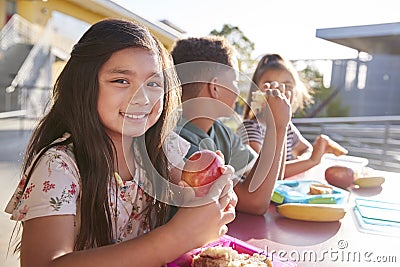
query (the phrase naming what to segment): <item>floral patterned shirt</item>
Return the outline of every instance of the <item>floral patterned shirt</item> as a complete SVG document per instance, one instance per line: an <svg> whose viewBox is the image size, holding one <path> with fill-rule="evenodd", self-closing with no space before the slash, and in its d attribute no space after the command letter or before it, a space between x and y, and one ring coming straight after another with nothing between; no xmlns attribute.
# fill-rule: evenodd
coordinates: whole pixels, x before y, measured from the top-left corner
<svg viewBox="0 0 400 267"><path fill-rule="evenodd" d="M26 181L26 175L23 176L7 206L5 211L11 214L11 220L24 221L39 217L55 215L75 215L75 234L79 233L80 221L80 210L81 182L73 151L73 145L54 146L47 150L38 161L32 173L25 190L23 191ZM140 212L147 207L151 199L143 190L142 187L151 193L151 183L146 179L144 169L137 168L132 180L128 181L117 180L112 177L111 184L109 188L110 210L111 214L117 213L116 227L114 220L112 227L115 239L119 241L131 239L149 230L149 226L145 225ZM164 143L164 149L171 166L178 167L183 166L183 159L191 145L172 131ZM54 142L60 142L69 137L68 133Z"/></svg>

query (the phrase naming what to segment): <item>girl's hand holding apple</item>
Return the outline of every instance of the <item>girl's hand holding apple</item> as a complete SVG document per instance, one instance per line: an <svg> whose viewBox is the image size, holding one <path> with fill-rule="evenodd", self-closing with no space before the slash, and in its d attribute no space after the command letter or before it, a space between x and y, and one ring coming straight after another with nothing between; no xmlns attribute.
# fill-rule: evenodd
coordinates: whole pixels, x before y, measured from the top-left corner
<svg viewBox="0 0 400 267"><path fill-rule="evenodd" d="M189 185L194 188L196 196L200 197L204 196L208 193L209 189L214 181L222 175L221 169L224 163L224 159L221 153L219 154L215 152L208 150L200 150L191 155L185 164L182 173L182 180L186 182Z"/></svg>
<svg viewBox="0 0 400 267"><path fill-rule="evenodd" d="M234 170L232 166L228 165L224 165L224 155L219 151L215 152L208 150L202 150L194 153L187 161L182 171L182 179L179 183L179 185L185 188L184 193L184 206L201 205L217 200L228 195L234 201L232 202L236 207L237 197L233 190L233 180Z"/></svg>
<svg viewBox="0 0 400 267"><path fill-rule="evenodd" d="M229 165L223 165L224 161L222 155L218 156L219 152L211 152L217 155L217 163L210 165L208 169L212 177L202 176L208 183L199 187L192 187L187 183L195 181L198 184L205 183L198 180L200 179L189 174L186 178L179 182L180 186L184 187L184 207L180 207L178 211L170 221L174 224L180 222L179 228L187 242L193 242L195 247L200 247L218 238L227 233L228 229L227 224L234 220L235 216L235 208L238 200L236 195L233 190L233 182L232 177L234 173L233 167ZM211 158L209 153L204 151L200 154L208 154L202 159ZM199 160L196 155L193 160ZM202 170L207 171L207 168ZM182 225L181 222L186 222Z"/></svg>

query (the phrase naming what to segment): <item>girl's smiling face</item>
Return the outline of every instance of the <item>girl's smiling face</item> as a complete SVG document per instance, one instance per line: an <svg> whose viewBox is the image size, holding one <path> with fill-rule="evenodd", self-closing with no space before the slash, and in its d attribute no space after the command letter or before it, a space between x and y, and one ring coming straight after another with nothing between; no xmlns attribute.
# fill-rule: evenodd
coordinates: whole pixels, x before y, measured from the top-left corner
<svg viewBox="0 0 400 267"><path fill-rule="evenodd" d="M162 70L157 56L149 51L141 48L127 48L116 52L108 59L100 69L98 74L99 86L99 93L97 105L98 112L100 119L104 126L108 135L114 140L114 138L120 139L124 135L134 137L142 135L152 126L156 123L159 118L163 108L164 84Z"/></svg>

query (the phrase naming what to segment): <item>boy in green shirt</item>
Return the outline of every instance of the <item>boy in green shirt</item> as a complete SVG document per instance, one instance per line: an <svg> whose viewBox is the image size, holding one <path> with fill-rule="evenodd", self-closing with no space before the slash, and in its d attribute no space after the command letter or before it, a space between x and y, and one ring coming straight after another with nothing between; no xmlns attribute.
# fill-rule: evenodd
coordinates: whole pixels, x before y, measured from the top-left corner
<svg viewBox="0 0 400 267"><path fill-rule="evenodd" d="M238 79L238 64L234 49L224 37L210 36L201 38L190 38L178 40L172 51L172 55L182 87L182 117L176 132L192 144L189 154L201 149L220 150L224 156L226 164L232 165L236 171L236 175L244 179L238 179L234 189L238 197L238 203L236 208L240 211L261 215L267 211L276 179L281 179L284 171L285 143L287 126L290 120L290 105L286 97L277 89L269 89L265 92L269 95L264 106L263 119L266 124L276 126L268 128L259 156L248 146L243 144L239 136L217 119L221 117L228 117L232 115L239 92L237 85ZM271 112L267 112L268 106Z"/></svg>

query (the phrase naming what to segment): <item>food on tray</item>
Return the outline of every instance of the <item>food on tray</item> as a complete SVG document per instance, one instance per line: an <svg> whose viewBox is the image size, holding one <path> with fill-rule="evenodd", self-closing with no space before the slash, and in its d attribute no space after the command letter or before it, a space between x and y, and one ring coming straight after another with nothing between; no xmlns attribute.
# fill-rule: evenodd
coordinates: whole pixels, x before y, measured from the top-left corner
<svg viewBox="0 0 400 267"><path fill-rule="evenodd" d="M346 213L345 208L339 205L333 204L316 204L294 203L286 203L276 207L277 212L283 216L291 219L308 221L325 222L332 222L337 221L343 218Z"/></svg>
<svg viewBox="0 0 400 267"><path fill-rule="evenodd" d="M311 185L310 183L310 188L309 195L313 195L328 194L332 194L333 192L333 187L329 185L316 183L312 183Z"/></svg>
<svg viewBox="0 0 400 267"><path fill-rule="evenodd" d="M252 100L251 105L250 103L252 109L256 114L260 112L261 112L263 103L267 102L266 101L266 92L256 91L252 93Z"/></svg>
<svg viewBox="0 0 400 267"><path fill-rule="evenodd" d="M327 168L325 171L325 178L328 183L334 186L336 186L340 188L345 189L354 183L354 170L348 167L336 165L337 166L332 166Z"/></svg>
<svg viewBox="0 0 400 267"><path fill-rule="evenodd" d="M183 180L192 187L194 188L196 196L203 196L207 194L212 184L217 178L221 176L221 167L224 163L224 159L219 155L215 152L208 150L201 150L192 154L186 162L183 169L182 174L182 180Z"/></svg>
<svg viewBox="0 0 400 267"><path fill-rule="evenodd" d="M257 266L261 266L273 267L272 262L264 255L256 253L252 255L247 254L238 252L230 247L215 246L217 247L209 247L204 249L201 253L193 257L191 267L228 267Z"/></svg>

